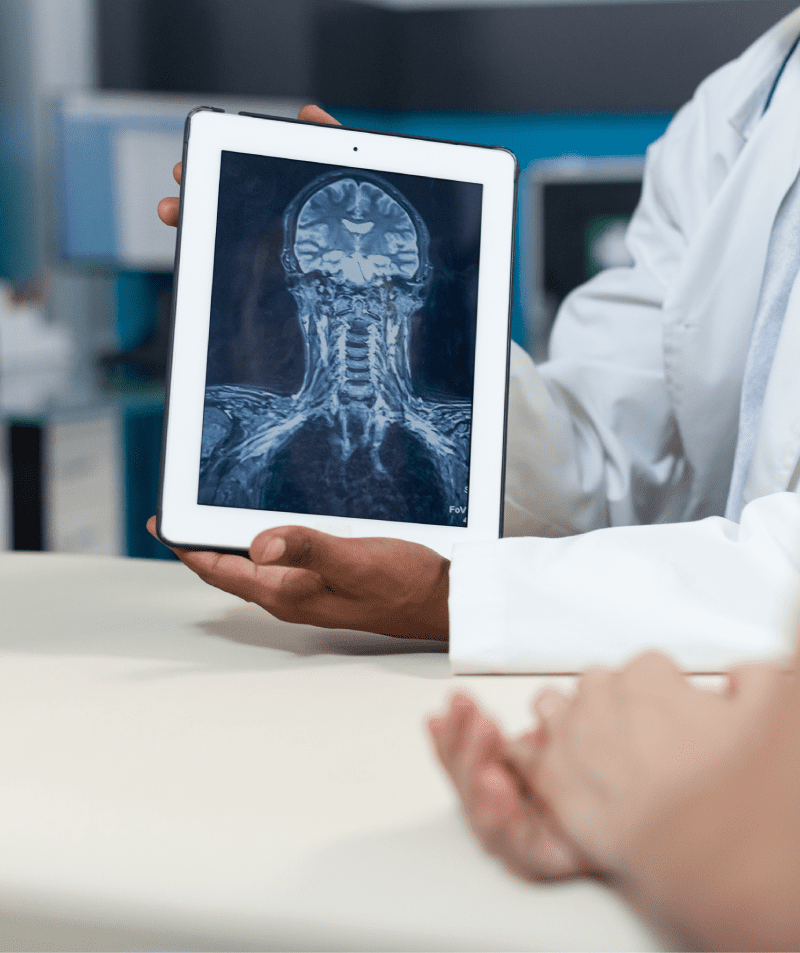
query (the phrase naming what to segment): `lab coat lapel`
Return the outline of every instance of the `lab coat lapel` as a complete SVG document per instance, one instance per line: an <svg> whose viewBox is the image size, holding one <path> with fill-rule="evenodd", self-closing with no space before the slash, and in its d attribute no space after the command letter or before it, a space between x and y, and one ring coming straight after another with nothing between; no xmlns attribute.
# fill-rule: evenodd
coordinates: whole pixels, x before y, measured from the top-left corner
<svg viewBox="0 0 800 953"><path fill-rule="evenodd" d="M694 463L695 477L687 519L723 512L737 437L742 378L765 264L769 239L779 205L800 169L800 62L794 60L787 68L768 112L757 124L712 203L707 216L690 241L682 268L664 305L664 355L667 380L688 459Z"/></svg>

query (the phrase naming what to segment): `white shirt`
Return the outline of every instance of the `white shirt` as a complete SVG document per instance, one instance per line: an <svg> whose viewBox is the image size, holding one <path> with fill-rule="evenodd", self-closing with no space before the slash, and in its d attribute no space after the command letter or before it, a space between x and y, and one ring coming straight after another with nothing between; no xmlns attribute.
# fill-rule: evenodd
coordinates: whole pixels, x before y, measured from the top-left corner
<svg viewBox="0 0 800 953"><path fill-rule="evenodd" d="M576 671L596 663L617 665L647 647L663 648L688 670L715 671L745 659L779 657L789 650L800 578L800 284L795 281L771 371L744 494L745 508L739 525L723 518L736 440L743 371L773 223L779 206L800 168L800 61L791 59L766 116L761 115L771 85L800 27L800 9L779 23L740 57L708 78L648 152L642 199L626 237L635 266L603 272L565 300L554 329L548 362L537 369L517 346L512 352L506 486L506 534L525 538L456 546L450 572L450 654L455 672Z"/></svg>

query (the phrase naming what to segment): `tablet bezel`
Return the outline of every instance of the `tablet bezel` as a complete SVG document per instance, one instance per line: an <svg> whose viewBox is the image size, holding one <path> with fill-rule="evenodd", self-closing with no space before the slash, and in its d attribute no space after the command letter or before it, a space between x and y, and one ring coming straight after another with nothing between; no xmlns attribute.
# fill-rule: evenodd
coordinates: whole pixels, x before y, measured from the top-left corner
<svg viewBox="0 0 800 953"><path fill-rule="evenodd" d="M157 520L157 536L169 546L246 553L253 538L266 528L287 525L306 526L341 535L365 537L389 536L421 543L447 556L457 542L494 540L502 534L504 469L513 256L518 164L509 150L244 114L232 114L201 106L186 118L170 346ZM367 170L479 183L483 186L467 526L461 527L203 505L197 503L213 276L221 156L223 151L272 156Z"/></svg>

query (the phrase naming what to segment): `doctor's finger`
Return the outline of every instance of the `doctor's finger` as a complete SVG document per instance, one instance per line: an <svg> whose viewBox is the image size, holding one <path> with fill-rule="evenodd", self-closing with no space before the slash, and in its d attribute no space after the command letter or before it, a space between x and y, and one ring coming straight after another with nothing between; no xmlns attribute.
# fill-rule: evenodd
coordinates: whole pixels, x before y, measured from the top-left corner
<svg viewBox="0 0 800 953"><path fill-rule="evenodd" d="M182 162L178 162L173 169L173 177L178 184L181 185L182 175Z"/></svg>
<svg viewBox="0 0 800 953"><path fill-rule="evenodd" d="M174 227L178 226L179 214L179 199L176 197L169 197L161 200L157 208L157 212L158 216L164 224Z"/></svg>
<svg viewBox="0 0 800 953"><path fill-rule="evenodd" d="M312 122L323 124L338 125L342 125L335 118L316 105L306 105L299 112L298 117L301 121Z"/></svg>
<svg viewBox="0 0 800 953"><path fill-rule="evenodd" d="M224 554L209 550L197 550L168 546L182 562L208 584L248 601L254 602L269 610L283 592L292 587L298 594L302 588L315 589L319 583L309 574L281 567L265 567L257 566L245 557L233 554ZM147 529L156 539L156 517L151 517L147 523ZM306 582L305 588L297 583ZM294 577L307 577L303 581Z"/></svg>
<svg viewBox="0 0 800 953"><path fill-rule="evenodd" d="M257 535L250 546L250 558L257 564L274 564L311 570L323 576L339 580L346 585L352 574L361 568L364 540L345 539L305 527L288 526L269 530Z"/></svg>
<svg viewBox="0 0 800 953"><path fill-rule="evenodd" d="M332 595L354 594L361 602L379 594L381 605L402 597L404 585L417 586L425 573L431 574L441 570L442 558L426 547L405 541L385 538L344 538L305 527L287 526L264 531L255 538L250 548L250 557L255 563L307 569L319 575Z"/></svg>
<svg viewBox="0 0 800 953"><path fill-rule="evenodd" d="M206 583L249 602L254 602L277 616L284 591L288 588L287 580L295 592L295 598L300 598L304 589L315 590L317 583L310 574L297 572L280 567L258 567L245 557L232 554L223 554L211 551L172 549L181 561ZM295 579L301 575L304 579Z"/></svg>

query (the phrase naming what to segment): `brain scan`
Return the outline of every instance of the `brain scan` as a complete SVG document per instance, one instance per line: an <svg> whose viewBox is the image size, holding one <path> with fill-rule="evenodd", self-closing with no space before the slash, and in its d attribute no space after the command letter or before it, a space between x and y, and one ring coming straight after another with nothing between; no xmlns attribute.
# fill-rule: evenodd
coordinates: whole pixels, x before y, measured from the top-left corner
<svg viewBox="0 0 800 953"><path fill-rule="evenodd" d="M370 181L358 182L351 178L337 180L313 193L303 205L298 215L293 252L303 273L318 271L324 274L337 275L357 285L363 285L379 277L401 276L412 279L419 268L419 251L416 228L406 210L383 189Z"/></svg>

